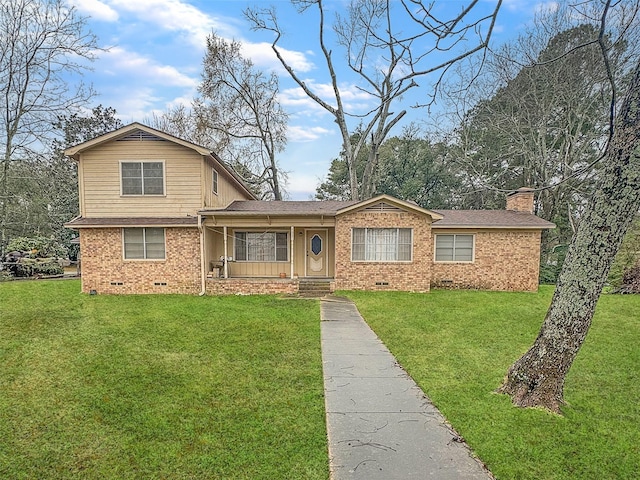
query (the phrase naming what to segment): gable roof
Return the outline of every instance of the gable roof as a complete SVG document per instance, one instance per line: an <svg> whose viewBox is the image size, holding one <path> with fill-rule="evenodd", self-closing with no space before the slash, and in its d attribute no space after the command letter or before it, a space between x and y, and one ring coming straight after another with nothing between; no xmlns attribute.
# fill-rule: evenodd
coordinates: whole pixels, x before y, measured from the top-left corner
<svg viewBox="0 0 640 480"><path fill-rule="evenodd" d="M425 209L419 206L418 204L401 200L386 194L382 194L364 201L356 202L339 210L337 213L339 215L360 209L364 209L375 206L381 203L383 208L384 204L389 204L393 207L416 212L429 216L435 221L441 219L442 215L434 211Z"/></svg>
<svg viewBox="0 0 640 480"><path fill-rule="evenodd" d="M80 153L84 151L114 140L117 140L139 131L147 134L147 138L156 137L156 139L170 141L193 150L202 155L208 155L211 153L209 149L147 126L137 122L134 122L108 133L101 135L90 140L65 149L65 155L75 158ZM141 134L140 139L144 138Z"/></svg>
<svg viewBox="0 0 640 480"><path fill-rule="evenodd" d="M498 228L521 229L548 229L555 228L555 224L529 213L510 210L433 210L444 218L432 224L432 229L445 228Z"/></svg>
<svg viewBox="0 0 640 480"><path fill-rule="evenodd" d="M93 139L73 146L65 149L64 154L72 158L77 161L81 153L85 151L115 140L159 140L171 142L192 150L206 158L225 172L230 179L250 197L255 199L256 197L244 183L240 176L214 153L209 149L166 133L161 131L136 122L130 124L108 133L99 136Z"/></svg>

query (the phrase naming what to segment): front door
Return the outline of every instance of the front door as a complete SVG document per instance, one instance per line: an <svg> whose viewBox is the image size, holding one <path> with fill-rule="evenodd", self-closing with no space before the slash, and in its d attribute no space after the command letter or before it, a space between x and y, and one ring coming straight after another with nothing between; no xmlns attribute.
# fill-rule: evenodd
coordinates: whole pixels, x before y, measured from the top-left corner
<svg viewBox="0 0 640 480"><path fill-rule="evenodd" d="M327 234L326 230L306 230L306 276L310 276L327 277L327 247L326 240Z"/></svg>

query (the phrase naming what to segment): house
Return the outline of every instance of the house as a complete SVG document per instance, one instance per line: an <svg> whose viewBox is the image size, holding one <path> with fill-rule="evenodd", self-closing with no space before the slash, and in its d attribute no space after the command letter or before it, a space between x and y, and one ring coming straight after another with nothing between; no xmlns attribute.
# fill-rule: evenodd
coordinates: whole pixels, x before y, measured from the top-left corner
<svg viewBox="0 0 640 480"><path fill-rule="evenodd" d="M82 292L110 293L180 293L197 294L298 293L312 278L332 289L429 291L430 287L473 288L496 290L529 291L537 290L541 231L555 226L533 215L534 191L524 188L507 196L507 210L461 211L424 209L413 203L384 195L362 201L259 201L232 170L210 150L137 123L132 124L65 150L78 164L80 215L66 225L79 231L82 260Z"/></svg>

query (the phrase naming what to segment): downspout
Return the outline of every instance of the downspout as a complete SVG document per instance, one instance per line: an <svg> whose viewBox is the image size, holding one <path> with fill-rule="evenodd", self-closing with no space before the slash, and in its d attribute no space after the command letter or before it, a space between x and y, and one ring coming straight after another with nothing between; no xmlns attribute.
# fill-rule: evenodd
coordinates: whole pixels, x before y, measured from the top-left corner
<svg viewBox="0 0 640 480"><path fill-rule="evenodd" d="M227 279L228 277L228 239L227 241L228 232L227 225L223 226L224 246L224 278Z"/></svg>
<svg viewBox="0 0 640 480"><path fill-rule="evenodd" d="M205 268L204 245L204 232L202 224L202 216L198 214L198 228L200 235L200 245L201 267L201 290L198 296L204 296L206 293L206 286L205 282L206 282Z"/></svg>
<svg viewBox="0 0 640 480"><path fill-rule="evenodd" d="M290 237L291 238L290 245L290 278L293 279L294 277L294 243L295 239L294 235L295 231L294 226L291 226L290 229L291 230Z"/></svg>

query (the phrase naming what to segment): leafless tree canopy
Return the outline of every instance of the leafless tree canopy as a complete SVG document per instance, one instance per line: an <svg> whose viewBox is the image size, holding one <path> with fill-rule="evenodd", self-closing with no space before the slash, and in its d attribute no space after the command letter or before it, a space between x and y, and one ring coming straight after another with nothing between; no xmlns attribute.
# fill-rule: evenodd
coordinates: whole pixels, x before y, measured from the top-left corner
<svg viewBox="0 0 640 480"><path fill-rule="evenodd" d="M388 134L406 114L406 110L393 111L405 93L419 87L418 80L428 81L427 76L434 73L435 79L422 95L426 106L434 100L443 77L450 67L463 59L485 50L489 42L501 4L499 0L489 15L479 15L478 0L471 1L462 8L458 14L444 18L438 17L431 5L421 1L405 0L400 4L384 0L354 0L350 2L345 15L336 15L332 22L328 20L322 0L293 0L300 14L311 15L315 12L318 22L317 32L318 42L332 89L332 98L325 98L297 72L285 58L282 45L285 35L274 8L249 9L244 12L255 29L274 34L272 48L282 65L305 94L333 116L341 132L343 152L349 168L351 194L353 199L365 198L371 195L377 164L378 149ZM360 111L349 108L340 87L341 81L335 68L335 61L346 61L349 68L359 79L355 86L369 98L370 108ZM368 160L362 176L358 178L354 161L365 144L368 148ZM333 40L341 49L343 57L337 60L329 43ZM355 145L350 141L356 128L362 133Z"/></svg>
<svg viewBox="0 0 640 480"><path fill-rule="evenodd" d="M92 90L72 81L73 76L81 74L98 49L95 37L86 30L84 20L73 7L69 7L61 0L0 0L0 31L2 35L0 47L0 146L2 150L0 180L0 236L0 252L6 244L6 213L11 199L7 190L7 184L11 162L18 158L28 158L34 149L40 146L52 129L52 124L60 114L69 113L86 104L93 94Z"/></svg>

